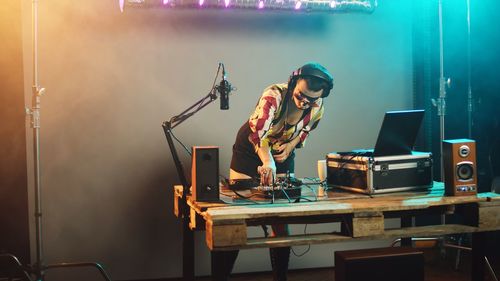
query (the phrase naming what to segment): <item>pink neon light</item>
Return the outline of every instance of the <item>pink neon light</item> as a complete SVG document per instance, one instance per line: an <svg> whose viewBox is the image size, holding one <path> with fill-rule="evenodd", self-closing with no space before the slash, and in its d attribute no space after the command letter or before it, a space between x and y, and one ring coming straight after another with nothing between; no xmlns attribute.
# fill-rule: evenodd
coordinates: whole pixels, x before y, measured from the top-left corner
<svg viewBox="0 0 500 281"><path fill-rule="evenodd" d="M163 5L164 5L168 4L169 0L163 0Z"/></svg>
<svg viewBox="0 0 500 281"><path fill-rule="evenodd" d="M119 0L119 4L120 10L122 13L124 9L124 0Z"/></svg>
<svg viewBox="0 0 500 281"><path fill-rule="evenodd" d="M203 6L204 2L204 0L199 0L199 6Z"/></svg>
<svg viewBox="0 0 500 281"><path fill-rule="evenodd" d="M262 1L259 1L258 5L258 9L263 9L264 7L264 1L260 0Z"/></svg>
<svg viewBox="0 0 500 281"><path fill-rule="evenodd" d="M301 1L297 1L295 5L295 9L297 10L301 8L301 3L302 5Z"/></svg>
<svg viewBox="0 0 500 281"><path fill-rule="evenodd" d="M225 7L227 8L229 5L230 4L230 0L225 0Z"/></svg>

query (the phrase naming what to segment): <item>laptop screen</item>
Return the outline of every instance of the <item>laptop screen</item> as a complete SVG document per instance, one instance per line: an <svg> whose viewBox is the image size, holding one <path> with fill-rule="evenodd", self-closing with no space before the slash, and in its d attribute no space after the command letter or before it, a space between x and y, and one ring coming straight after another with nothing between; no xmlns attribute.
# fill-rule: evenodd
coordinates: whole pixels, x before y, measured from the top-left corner
<svg viewBox="0 0 500 281"><path fill-rule="evenodd" d="M392 111L386 112L382 124L373 153L373 156L382 156L405 155L411 154L412 149L415 143L424 115L424 110L407 110L405 111Z"/></svg>

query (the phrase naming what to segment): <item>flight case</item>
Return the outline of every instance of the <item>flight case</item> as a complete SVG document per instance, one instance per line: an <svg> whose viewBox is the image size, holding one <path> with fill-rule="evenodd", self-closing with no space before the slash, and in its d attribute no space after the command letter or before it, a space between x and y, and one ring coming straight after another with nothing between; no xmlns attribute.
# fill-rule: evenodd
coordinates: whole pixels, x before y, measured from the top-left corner
<svg viewBox="0 0 500 281"><path fill-rule="evenodd" d="M366 156L354 152L350 153L338 153L334 152L327 155L327 183L329 186L362 193L370 194L414 190L431 188L433 183L432 164L432 154L427 152L420 152L412 151L411 155L384 156L380 157Z"/></svg>

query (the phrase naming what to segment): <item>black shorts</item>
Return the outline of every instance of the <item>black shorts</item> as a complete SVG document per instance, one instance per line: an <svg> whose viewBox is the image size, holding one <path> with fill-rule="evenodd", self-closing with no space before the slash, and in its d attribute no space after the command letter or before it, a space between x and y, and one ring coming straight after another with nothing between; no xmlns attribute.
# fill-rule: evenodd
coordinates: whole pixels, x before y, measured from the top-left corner
<svg viewBox="0 0 500 281"><path fill-rule="evenodd" d="M239 130L233 147L233 151L230 168L235 171L249 176L256 179L258 176L257 167L262 165L262 162L254 149L254 147L249 140L249 135L252 132L247 121ZM276 163L277 173L278 174L294 173L294 163L295 153L293 150L283 163Z"/></svg>

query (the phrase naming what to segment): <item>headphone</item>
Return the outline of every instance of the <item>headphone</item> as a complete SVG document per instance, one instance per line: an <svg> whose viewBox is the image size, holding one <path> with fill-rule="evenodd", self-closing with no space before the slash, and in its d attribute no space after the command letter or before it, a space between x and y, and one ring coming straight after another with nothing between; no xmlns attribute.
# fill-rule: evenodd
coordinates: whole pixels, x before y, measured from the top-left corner
<svg viewBox="0 0 500 281"><path fill-rule="evenodd" d="M306 77L304 76L314 77L318 78L326 82L327 86L323 90L322 98L329 96L330 91L333 87L333 76L329 73L327 69L321 65L317 63L308 63L293 72L290 77L288 83L288 87L289 91L293 91L299 78Z"/></svg>

